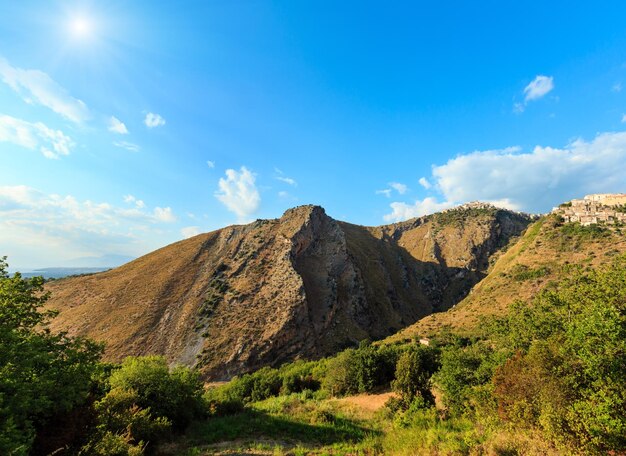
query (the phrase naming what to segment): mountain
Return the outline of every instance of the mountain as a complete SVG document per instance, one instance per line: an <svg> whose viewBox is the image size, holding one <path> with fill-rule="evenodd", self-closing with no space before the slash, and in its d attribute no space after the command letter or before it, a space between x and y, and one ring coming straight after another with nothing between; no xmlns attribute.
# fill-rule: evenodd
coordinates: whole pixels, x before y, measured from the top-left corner
<svg viewBox="0 0 626 456"><path fill-rule="evenodd" d="M197 366L207 379L226 379L236 374L302 357L314 358L333 353L366 338L384 338L430 314L448 309L463 299L474 285L486 275L493 255L522 233L531 221L529 216L476 203L410 221L377 227L364 227L334 220L319 206L303 206L288 210L281 218L228 227L172 244L110 271L88 276L63 279L49 283L46 288L51 292L50 306L61 312L52 325L52 330L67 330L74 335L84 335L106 342L106 356L113 361L128 355L163 354L172 362Z"/></svg>
<svg viewBox="0 0 626 456"><path fill-rule="evenodd" d="M484 317L504 314L511 303L517 300L527 301L545 287L554 287L575 268L592 269L610 261L612 257L626 252L626 195L587 195L584 199L567 202L554 209L551 214L543 216L530 225L523 236L513 242L510 247L493 256L494 263L486 277L474 286L467 296L447 312L432 314L388 338L387 343L419 337L429 337L447 329L473 334L479 329Z"/></svg>

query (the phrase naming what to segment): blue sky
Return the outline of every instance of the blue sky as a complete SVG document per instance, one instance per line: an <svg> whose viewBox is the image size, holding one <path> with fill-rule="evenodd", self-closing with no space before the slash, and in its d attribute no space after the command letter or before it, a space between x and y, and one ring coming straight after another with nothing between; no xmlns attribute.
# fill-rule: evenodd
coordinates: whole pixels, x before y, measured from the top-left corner
<svg viewBox="0 0 626 456"><path fill-rule="evenodd" d="M193 234L259 218L279 217L290 206L313 203L322 205L334 217L356 223L374 225L409 218L477 199L528 212L543 212L562 201L590 192L626 192L626 3L548 2L541 4L508 1L458 2L280 1L25 1L0 3L0 254L7 254L12 267L72 265L77 258L115 254L134 257Z"/></svg>

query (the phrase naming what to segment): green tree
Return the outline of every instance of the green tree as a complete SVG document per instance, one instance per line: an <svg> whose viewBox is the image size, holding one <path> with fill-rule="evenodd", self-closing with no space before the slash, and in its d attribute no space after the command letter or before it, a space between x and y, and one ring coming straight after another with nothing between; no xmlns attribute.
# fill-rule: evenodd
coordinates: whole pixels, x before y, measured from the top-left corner
<svg viewBox="0 0 626 456"><path fill-rule="evenodd" d="M102 351L102 347L86 339L68 337L66 333L52 334L47 326L55 312L43 309L49 295L44 291L44 280L40 277L25 279L18 273L10 277L7 271L6 257L0 259L0 454L14 455L29 454L37 429L42 427L57 414L62 414L85 401L90 390L91 378L97 368Z"/></svg>
<svg viewBox="0 0 626 456"><path fill-rule="evenodd" d="M424 404L429 405L434 404L434 397L431 391L431 377L439 368L436 351L428 347L420 346L418 347L411 347L400 355L397 364L395 374L395 379L392 383L392 387L399 395L404 406L407 407L417 398L421 398Z"/></svg>

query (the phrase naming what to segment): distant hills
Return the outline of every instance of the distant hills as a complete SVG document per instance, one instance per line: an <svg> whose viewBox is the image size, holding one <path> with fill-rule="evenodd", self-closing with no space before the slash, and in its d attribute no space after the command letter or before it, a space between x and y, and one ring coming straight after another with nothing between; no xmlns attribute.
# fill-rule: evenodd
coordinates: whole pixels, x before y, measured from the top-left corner
<svg viewBox="0 0 626 456"><path fill-rule="evenodd" d="M97 274L54 281L46 287L53 295L48 305L61 311L51 327L107 342L107 358L117 360L127 355L156 353L165 355L171 362L197 366L207 379L226 379L236 374L298 358L314 358L330 354L367 338L382 339L435 312L442 312L456 305L488 274L495 255L521 235L533 220L527 215L476 203L400 223L375 227L364 227L334 220L319 206L303 206L288 210L281 218L228 227L172 244L115 269Z"/></svg>
<svg viewBox="0 0 626 456"><path fill-rule="evenodd" d="M38 268L19 268L17 269L11 268L12 273L18 271L25 277L30 277L41 276L47 279L56 279L69 276L91 274L108 270L131 261L135 258L123 255L108 254L96 257L82 257L70 260L61 266Z"/></svg>

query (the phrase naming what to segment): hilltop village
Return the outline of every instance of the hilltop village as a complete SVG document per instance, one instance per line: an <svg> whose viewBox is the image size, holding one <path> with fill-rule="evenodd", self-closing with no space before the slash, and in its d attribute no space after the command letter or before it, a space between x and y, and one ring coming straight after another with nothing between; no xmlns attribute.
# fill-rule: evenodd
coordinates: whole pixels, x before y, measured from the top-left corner
<svg viewBox="0 0 626 456"><path fill-rule="evenodd" d="M600 223L612 224L626 223L626 194L592 194L586 196L582 199L575 199L554 208L551 212L562 216L566 222L578 222L584 226Z"/></svg>

